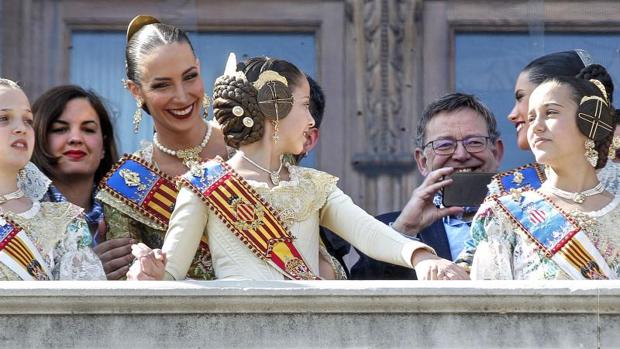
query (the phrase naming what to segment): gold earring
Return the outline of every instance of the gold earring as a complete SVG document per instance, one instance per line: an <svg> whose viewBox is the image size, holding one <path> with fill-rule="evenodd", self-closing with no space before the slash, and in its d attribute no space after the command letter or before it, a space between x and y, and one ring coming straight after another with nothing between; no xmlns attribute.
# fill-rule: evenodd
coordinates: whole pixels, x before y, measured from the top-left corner
<svg viewBox="0 0 620 349"><path fill-rule="evenodd" d="M208 118L208 111L209 107L211 104L211 97L209 96L205 93L203 96L202 102L203 108L203 118L206 119Z"/></svg>
<svg viewBox="0 0 620 349"><path fill-rule="evenodd" d="M279 121L277 118L276 120L272 120L272 124L274 128L274 133L272 137L274 144L277 144L280 138L279 135Z"/></svg>
<svg viewBox="0 0 620 349"><path fill-rule="evenodd" d="M619 148L620 150L620 136L613 136L612 141L609 148L608 153L608 158L612 160L616 159L616 152Z"/></svg>
<svg viewBox="0 0 620 349"><path fill-rule="evenodd" d="M139 131L139 129L142 118L142 110L143 102L142 98L138 97L136 100L136 104L137 108L133 116L133 131L136 135Z"/></svg>
<svg viewBox="0 0 620 349"><path fill-rule="evenodd" d="M585 149L586 147L585 157L592 167L596 167L596 165L598 161L598 151L595 150L595 142L591 139L587 139L585 142Z"/></svg>

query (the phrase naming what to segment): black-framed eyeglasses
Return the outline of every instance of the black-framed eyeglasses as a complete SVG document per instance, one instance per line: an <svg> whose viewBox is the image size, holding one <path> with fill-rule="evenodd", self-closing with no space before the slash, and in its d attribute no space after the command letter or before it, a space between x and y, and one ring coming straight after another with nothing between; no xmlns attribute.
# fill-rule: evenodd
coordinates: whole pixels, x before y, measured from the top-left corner
<svg viewBox="0 0 620 349"><path fill-rule="evenodd" d="M462 139L458 139L443 138L428 142L424 147L425 148L431 145L431 146L436 155L452 155L455 151L457 147L457 143L460 142L468 153L477 153L482 151L486 149L488 144L490 137L486 136L472 136Z"/></svg>

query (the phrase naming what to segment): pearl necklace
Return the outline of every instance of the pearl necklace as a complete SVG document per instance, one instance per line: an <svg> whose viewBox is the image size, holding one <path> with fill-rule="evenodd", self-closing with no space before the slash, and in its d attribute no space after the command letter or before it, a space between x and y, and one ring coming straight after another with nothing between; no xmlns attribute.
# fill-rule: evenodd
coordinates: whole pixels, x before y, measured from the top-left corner
<svg viewBox="0 0 620 349"><path fill-rule="evenodd" d="M280 173L282 169L283 165L283 156L280 156L280 164L278 169L274 171L272 171L261 166L246 156L243 152L239 152L243 158L253 165L257 167L259 169L269 174L270 175L270 179L273 185L278 186L280 182Z"/></svg>
<svg viewBox="0 0 620 349"><path fill-rule="evenodd" d="M199 176L203 173L200 167L201 160L199 155L208 143L211 136L212 130L211 124L207 121L207 131L202 141L199 145L187 149L177 150L172 150L162 145L159 141L156 131L153 136L153 144L162 152L175 157L179 158L182 162L190 171L195 176Z"/></svg>
<svg viewBox="0 0 620 349"><path fill-rule="evenodd" d="M557 196L562 198L569 199L578 204L582 204L587 197L602 193L606 189L602 182L599 182L596 186L590 189L580 192L573 192L565 191L550 185L546 185L550 192Z"/></svg>
<svg viewBox="0 0 620 349"><path fill-rule="evenodd" d="M1 195L0 193L0 204L3 204L11 200L19 199L25 196L25 194L21 189L17 189L16 191L7 194Z"/></svg>

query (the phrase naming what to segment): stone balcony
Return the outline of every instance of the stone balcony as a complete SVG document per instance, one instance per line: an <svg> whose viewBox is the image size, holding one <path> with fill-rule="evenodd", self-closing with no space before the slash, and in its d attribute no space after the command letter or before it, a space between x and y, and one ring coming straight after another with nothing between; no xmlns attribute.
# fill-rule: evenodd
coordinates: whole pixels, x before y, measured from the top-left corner
<svg viewBox="0 0 620 349"><path fill-rule="evenodd" d="M476 282L362 281L276 282L239 282L233 281L187 282L0 282L0 320L3 326L0 338L0 348L60 347L65 348L241 348L289 347L294 348L374 348L418 347L423 348L558 348L611 348L620 346L620 282L581 282L567 281L545 282Z"/></svg>

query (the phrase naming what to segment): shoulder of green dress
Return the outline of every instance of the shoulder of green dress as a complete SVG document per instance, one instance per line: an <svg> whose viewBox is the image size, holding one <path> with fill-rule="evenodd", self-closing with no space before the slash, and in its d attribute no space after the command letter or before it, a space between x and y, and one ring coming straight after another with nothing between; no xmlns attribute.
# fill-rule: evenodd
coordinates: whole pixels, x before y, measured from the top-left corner
<svg viewBox="0 0 620 349"><path fill-rule="evenodd" d="M100 190L96 198L106 205L122 212L131 218L155 229L165 230L172 212L178 191L175 179L163 173L151 163L135 155L126 155L118 161L99 183Z"/></svg>

